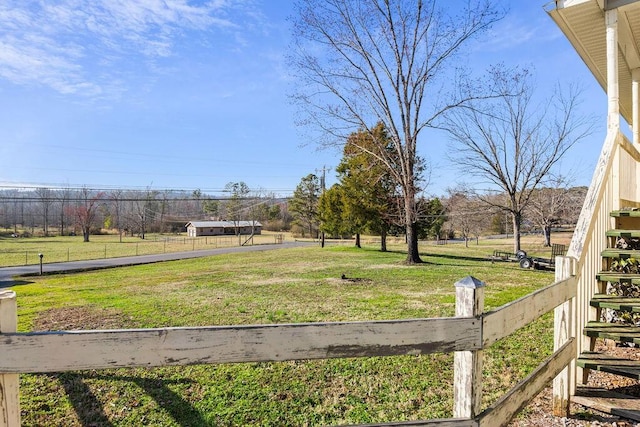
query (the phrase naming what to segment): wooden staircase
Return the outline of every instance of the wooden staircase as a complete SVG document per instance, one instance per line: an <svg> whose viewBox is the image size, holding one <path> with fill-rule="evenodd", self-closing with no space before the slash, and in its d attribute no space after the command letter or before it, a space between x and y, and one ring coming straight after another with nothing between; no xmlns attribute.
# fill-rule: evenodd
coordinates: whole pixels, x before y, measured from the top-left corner
<svg viewBox="0 0 640 427"><path fill-rule="evenodd" d="M581 354L577 361L577 365L585 369L587 374L591 370L604 372L629 378L640 381L640 360L634 359L634 353L624 358L608 355L606 351L594 352L597 339L609 340L621 345L640 347L640 210L630 209L611 212L611 216L614 220L614 228L606 232L607 242L607 249L602 251L602 271L597 274L598 292L590 301L590 305L595 309L597 321L590 321L582 332L590 338L590 351ZM598 410L638 421L640 421L640 398L621 394L600 388L579 387L573 401ZM626 353L639 351L631 348Z"/></svg>

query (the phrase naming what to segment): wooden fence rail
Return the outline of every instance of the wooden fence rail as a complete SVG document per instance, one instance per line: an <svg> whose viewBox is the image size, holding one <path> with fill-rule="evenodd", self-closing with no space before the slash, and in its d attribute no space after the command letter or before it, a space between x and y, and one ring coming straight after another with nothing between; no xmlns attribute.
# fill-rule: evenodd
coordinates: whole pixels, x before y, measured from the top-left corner
<svg viewBox="0 0 640 427"><path fill-rule="evenodd" d="M130 367L149 367L173 365L208 364L381 356L446 352L480 348L480 320L472 318L437 318L395 321L291 324L244 326L176 328L28 333L9 333L0 335L0 373L26 373L59 372L73 370Z"/></svg>
<svg viewBox="0 0 640 427"><path fill-rule="evenodd" d="M571 338L534 372L494 405L480 414L480 408L483 348L523 326L575 296L575 280L563 279L543 289L488 313L483 313L483 284L476 279L466 278L456 284L456 317L383 321L204 327L16 333L16 295L12 290L0 293L0 426L19 426L18 374L107 368L320 359L456 352L455 367L454 419L429 420L381 424L401 426L414 425L443 426L496 426L505 424L575 357L575 343Z"/></svg>

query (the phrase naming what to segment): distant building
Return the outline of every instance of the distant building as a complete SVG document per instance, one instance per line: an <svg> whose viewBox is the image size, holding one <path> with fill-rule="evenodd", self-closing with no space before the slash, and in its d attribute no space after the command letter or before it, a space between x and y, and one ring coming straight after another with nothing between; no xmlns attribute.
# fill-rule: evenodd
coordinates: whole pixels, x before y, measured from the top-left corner
<svg viewBox="0 0 640 427"><path fill-rule="evenodd" d="M187 233L189 237L208 236L231 235L235 235L237 232L242 235L261 234L262 224L257 221L192 221L186 224Z"/></svg>

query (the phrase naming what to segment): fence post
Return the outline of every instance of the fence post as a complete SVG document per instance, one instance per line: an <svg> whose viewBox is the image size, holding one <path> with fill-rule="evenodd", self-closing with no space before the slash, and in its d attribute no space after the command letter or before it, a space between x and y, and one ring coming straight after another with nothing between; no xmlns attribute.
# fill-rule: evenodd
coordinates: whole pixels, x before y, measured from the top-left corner
<svg viewBox="0 0 640 427"><path fill-rule="evenodd" d="M481 408L483 355L481 350L475 351L462 351L454 353L454 399L453 418L472 419L481 412ZM455 283L456 293L456 301L455 316L460 317L480 317L484 308L484 283L470 275Z"/></svg>
<svg viewBox="0 0 640 427"><path fill-rule="evenodd" d="M18 374L0 374L0 426L7 427L20 426L19 389L19 381ZM17 310L16 295L14 291L8 290L0 291L0 333L8 333L17 331Z"/></svg>
<svg viewBox="0 0 640 427"><path fill-rule="evenodd" d="M554 416L565 417L569 415L570 396L575 392L575 383L576 363L575 358L553 381L553 412ZM575 336L575 319L573 318L575 307L575 297L554 308L554 353L571 338ZM573 275L573 258L564 256L558 256L555 260L555 282L569 278Z"/></svg>

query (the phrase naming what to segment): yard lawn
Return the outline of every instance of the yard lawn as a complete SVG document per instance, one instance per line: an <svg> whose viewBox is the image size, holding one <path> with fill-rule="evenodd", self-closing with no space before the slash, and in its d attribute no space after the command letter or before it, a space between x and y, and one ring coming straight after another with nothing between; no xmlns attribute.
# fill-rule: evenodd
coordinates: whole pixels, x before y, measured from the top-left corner
<svg viewBox="0 0 640 427"><path fill-rule="evenodd" d="M84 273L30 278L28 284L17 286L20 331L123 328L373 320L449 316L454 314L454 283L469 274L487 283L485 305L490 310L553 282L553 273L521 269L514 263L491 263L485 259L491 248L459 245L425 246L424 265L404 266L405 254L400 251L381 253L371 246L360 250L344 246L318 247L229 255ZM128 425L317 425L366 423L451 417L452 400L453 354L267 363L253 363L94 371L39 375L21 375L21 405L23 425ZM484 406L492 403L552 352L552 319L548 315L485 351Z"/></svg>

